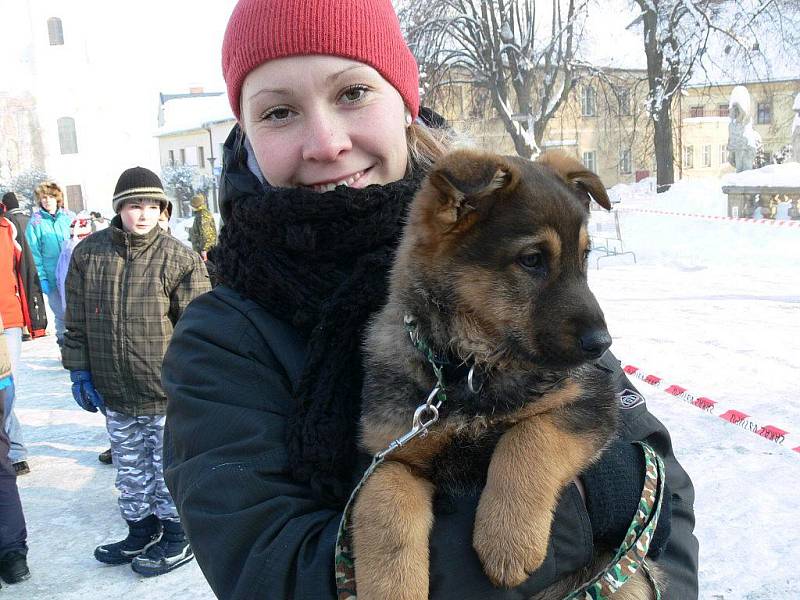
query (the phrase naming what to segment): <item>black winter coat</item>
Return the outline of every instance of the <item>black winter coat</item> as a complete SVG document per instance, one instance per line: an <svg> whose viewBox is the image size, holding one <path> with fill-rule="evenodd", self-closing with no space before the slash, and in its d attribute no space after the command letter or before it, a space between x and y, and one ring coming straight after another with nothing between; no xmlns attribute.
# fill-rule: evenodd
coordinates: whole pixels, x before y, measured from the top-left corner
<svg viewBox="0 0 800 600"><path fill-rule="evenodd" d="M334 600L334 546L341 513L321 505L307 486L294 480L288 464L286 442L287 421L298 410L294 395L304 362L307 345L301 335L262 307L224 285L194 300L178 323L163 363L162 380L168 399L165 451L165 476L198 561L215 594L223 600L268 599ZM546 563L523 585L511 591L494 588L484 574L471 542L477 495L460 499L447 514L437 514L431 537L431 599L521 600L588 563L593 552L593 534L587 511L576 487L572 484L562 496L555 517ZM628 440L647 440L665 460L671 497L671 537L658 562L668 578L665 599L690 600L697 598L698 543L694 536L694 491L690 479L674 457L668 432L643 403L622 412L621 436ZM260 183L244 166L235 128L224 145L226 170L221 183L223 219L229 216L227 197L261 193ZM613 372L618 391L636 391L612 355L607 352L603 365Z"/></svg>
<svg viewBox="0 0 800 600"><path fill-rule="evenodd" d="M25 233L30 217L23 209L17 208L6 211L4 216L13 223L17 231L16 238L22 249L22 256L19 268L23 287L26 297L30 320L29 333L34 337L44 335L48 324L44 299L38 274L28 241Z"/></svg>
<svg viewBox="0 0 800 600"><path fill-rule="evenodd" d="M192 302L178 323L163 364L162 380L168 397L167 423L173 454L164 473L198 561L215 594L222 599L295 599L322 600L335 598L333 571L334 544L341 513L327 508L316 501L308 487L293 480L288 465L285 441L287 421L297 408L293 395L304 362L305 342L293 329L232 289L222 286ZM457 512L437 516L431 538L431 598L466 600L522 599L588 562L593 550L591 523L576 487L570 486L559 503L547 560L526 584L513 590L495 589L486 578L471 545L472 526L478 497L467 497L455 507ZM690 600L697 597L697 542L692 533L694 524L692 483L673 455L668 431L642 404L622 412L622 436L629 440L647 440L665 459L672 498L671 538L658 562L671 582L663 598ZM617 389L635 389L611 356L606 365L615 370Z"/></svg>

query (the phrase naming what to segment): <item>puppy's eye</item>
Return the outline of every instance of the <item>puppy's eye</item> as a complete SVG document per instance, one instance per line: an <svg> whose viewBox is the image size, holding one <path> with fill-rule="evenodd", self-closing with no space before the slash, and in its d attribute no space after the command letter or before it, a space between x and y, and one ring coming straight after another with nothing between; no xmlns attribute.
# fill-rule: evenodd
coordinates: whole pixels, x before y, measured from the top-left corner
<svg viewBox="0 0 800 600"><path fill-rule="evenodd" d="M539 252L530 252L532 253L523 254L517 259L519 264L526 270L539 274L544 274L547 266L543 253Z"/></svg>

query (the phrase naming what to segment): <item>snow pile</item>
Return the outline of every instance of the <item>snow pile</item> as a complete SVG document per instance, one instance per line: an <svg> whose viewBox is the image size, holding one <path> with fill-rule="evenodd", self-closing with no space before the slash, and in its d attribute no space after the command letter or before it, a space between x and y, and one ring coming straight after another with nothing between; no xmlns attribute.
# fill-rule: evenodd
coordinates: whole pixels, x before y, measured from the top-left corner
<svg viewBox="0 0 800 600"><path fill-rule="evenodd" d="M655 178L647 178L634 184L619 184L608 190L610 197L616 202L620 202L620 209L633 208L639 208L706 215L727 216L727 196L722 192L720 179L681 180L672 185L668 191L661 194L655 194Z"/></svg>
<svg viewBox="0 0 800 600"><path fill-rule="evenodd" d="M800 188L800 162L786 162L781 164L770 164L758 169L749 170L725 175L720 182L722 186L765 187L793 187Z"/></svg>

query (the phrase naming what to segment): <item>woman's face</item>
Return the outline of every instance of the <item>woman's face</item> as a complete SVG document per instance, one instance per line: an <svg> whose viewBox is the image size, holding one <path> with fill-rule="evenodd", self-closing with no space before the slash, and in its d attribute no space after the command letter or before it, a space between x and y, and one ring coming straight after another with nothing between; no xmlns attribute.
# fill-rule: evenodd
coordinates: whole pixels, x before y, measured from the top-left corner
<svg viewBox="0 0 800 600"><path fill-rule="evenodd" d="M338 57L314 55L275 59L259 66L248 74L242 88L240 122L253 148L257 162L268 184L284 187L306 187L319 191L327 191L342 183L357 188L396 181L404 176L408 160L405 109L401 95L376 70L362 63Z"/></svg>
<svg viewBox="0 0 800 600"><path fill-rule="evenodd" d="M56 197L48 195L44 195L41 199L40 203L42 208L47 212L53 214L57 211L57 201Z"/></svg>

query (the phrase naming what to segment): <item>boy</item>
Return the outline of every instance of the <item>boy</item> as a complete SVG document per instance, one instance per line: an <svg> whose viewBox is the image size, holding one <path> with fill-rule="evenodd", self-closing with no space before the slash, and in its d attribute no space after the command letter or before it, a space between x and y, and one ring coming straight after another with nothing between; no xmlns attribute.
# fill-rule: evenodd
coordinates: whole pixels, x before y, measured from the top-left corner
<svg viewBox="0 0 800 600"><path fill-rule="evenodd" d="M207 272L199 256L158 227L158 218L168 202L157 174L137 166L122 173L114 190L113 207L116 214L110 227L87 237L74 248L66 281L66 331L62 357L64 367L70 371L73 395L79 406L93 413L99 409L105 414L117 476L120 512L130 528L128 536L122 541L97 547L94 558L106 564L131 564L133 571L145 576L164 574L191 560L193 555L172 499L163 479L162 455L166 397L160 383L161 363L175 323L191 300L210 289Z"/></svg>

